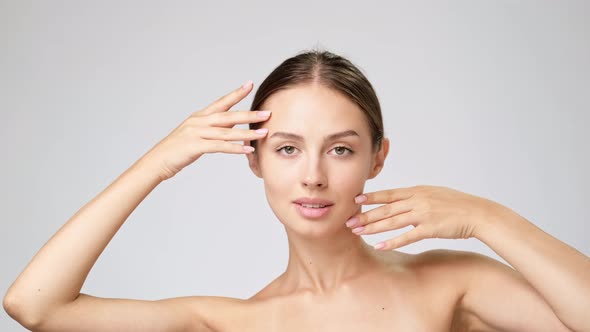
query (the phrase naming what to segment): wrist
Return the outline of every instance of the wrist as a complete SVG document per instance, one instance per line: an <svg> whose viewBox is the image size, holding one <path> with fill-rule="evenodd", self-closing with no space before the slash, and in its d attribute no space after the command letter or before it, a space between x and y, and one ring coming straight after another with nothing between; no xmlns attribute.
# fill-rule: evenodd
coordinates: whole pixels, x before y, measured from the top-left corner
<svg viewBox="0 0 590 332"><path fill-rule="evenodd" d="M511 223L519 222L523 218L514 211L498 203L493 203L487 211L485 215L478 219L481 219L474 231L474 237L486 243L486 238L499 231L500 233L504 232L500 229Z"/></svg>
<svg viewBox="0 0 590 332"><path fill-rule="evenodd" d="M512 229L517 229L526 228L530 222L519 214L503 205L495 203L494 206L490 208L486 217L482 218L474 233L474 237L483 242L486 243L492 239L504 235Z"/></svg>
<svg viewBox="0 0 590 332"><path fill-rule="evenodd" d="M170 178L169 176L165 176L161 171L161 168L155 165L150 161L143 158L139 158L129 169L130 171L140 173L147 179L155 182L156 185Z"/></svg>

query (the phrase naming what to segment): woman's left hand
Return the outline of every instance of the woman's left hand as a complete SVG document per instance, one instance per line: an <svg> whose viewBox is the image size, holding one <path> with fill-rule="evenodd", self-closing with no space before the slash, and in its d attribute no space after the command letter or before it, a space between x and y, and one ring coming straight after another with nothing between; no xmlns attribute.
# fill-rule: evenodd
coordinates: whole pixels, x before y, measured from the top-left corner
<svg viewBox="0 0 590 332"><path fill-rule="evenodd" d="M351 228L355 234L362 235L371 234L398 229L412 225L413 229L393 239L388 240L375 245L375 249L389 250L409 244L427 238L445 238L450 239L461 238L465 239L475 237L478 227L488 220L502 209L507 208L491 200L461 192L447 187L421 185L412 187L386 190L363 194L356 197L355 202L362 205L379 204L386 204L379 207L357 214L347 221L346 225Z"/></svg>

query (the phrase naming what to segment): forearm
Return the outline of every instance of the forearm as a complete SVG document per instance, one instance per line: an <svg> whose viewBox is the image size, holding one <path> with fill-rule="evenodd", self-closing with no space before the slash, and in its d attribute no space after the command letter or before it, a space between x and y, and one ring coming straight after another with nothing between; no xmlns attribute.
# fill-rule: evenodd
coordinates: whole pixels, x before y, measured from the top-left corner
<svg viewBox="0 0 590 332"><path fill-rule="evenodd" d="M478 229L475 237L487 245L512 266L540 293L563 323L577 331L590 331L590 320L588 320L588 308L590 308L590 259L582 253L545 232L515 212L504 207L496 210Z"/></svg>
<svg viewBox="0 0 590 332"><path fill-rule="evenodd" d="M106 246L127 218L145 197L162 181L155 171L140 159L122 174L104 190L74 214L49 240L32 259L7 292L4 303L11 315L24 316L28 320L39 320L55 307L75 300L90 270Z"/></svg>

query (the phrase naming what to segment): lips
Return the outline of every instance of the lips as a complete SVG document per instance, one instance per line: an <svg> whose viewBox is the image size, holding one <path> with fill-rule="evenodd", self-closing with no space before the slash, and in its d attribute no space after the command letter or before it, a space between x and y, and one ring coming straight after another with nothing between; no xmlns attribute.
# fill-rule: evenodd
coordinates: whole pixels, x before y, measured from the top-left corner
<svg viewBox="0 0 590 332"><path fill-rule="evenodd" d="M315 198L303 197L293 201L293 202L301 216L305 218L312 219L317 219L322 217L328 214L331 209L331 207L334 203L331 201L325 199Z"/></svg>
<svg viewBox="0 0 590 332"><path fill-rule="evenodd" d="M316 198L304 197L302 197L295 200L294 203L301 205L313 205L330 206L334 204L332 201L326 199Z"/></svg>
<svg viewBox="0 0 590 332"><path fill-rule="evenodd" d="M307 208L323 208L327 206L328 205L316 204L303 204L305 203L301 204L300 205Z"/></svg>

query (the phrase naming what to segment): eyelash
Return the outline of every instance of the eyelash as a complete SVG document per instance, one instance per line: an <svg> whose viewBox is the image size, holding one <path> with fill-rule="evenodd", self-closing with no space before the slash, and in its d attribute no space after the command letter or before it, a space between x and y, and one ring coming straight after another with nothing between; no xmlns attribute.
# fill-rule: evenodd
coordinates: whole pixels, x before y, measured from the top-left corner
<svg viewBox="0 0 590 332"><path fill-rule="evenodd" d="M354 152L354 151L344 146L337 146L332 149L333 150L338 148L342 148L348 151L348 155L352 155ZM277 153L281 154L281 150L285 149L287 147L291 147L296 148L293 146L289 145L285 145L277 149L276 150ZM340 157L344 157L347 155L343 153L344 154L337 155L339 154L335 154ZM290 156L294 154L292 154L282 154L285 156Z"/></svg>

